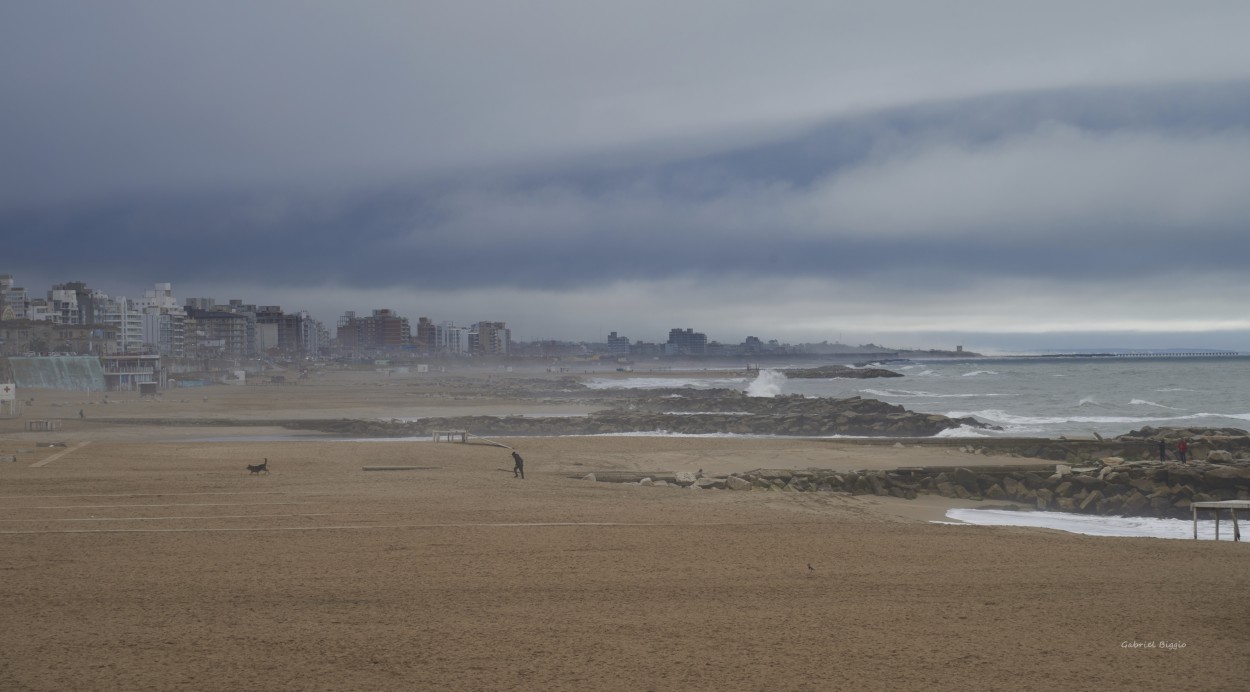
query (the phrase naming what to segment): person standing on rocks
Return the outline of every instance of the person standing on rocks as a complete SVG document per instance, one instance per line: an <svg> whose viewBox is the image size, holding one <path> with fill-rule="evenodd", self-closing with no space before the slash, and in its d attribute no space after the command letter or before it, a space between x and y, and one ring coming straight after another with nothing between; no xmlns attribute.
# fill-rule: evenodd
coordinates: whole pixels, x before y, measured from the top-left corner
<svg viewBox="0 0 1250 692"><path fill-rule="evenodd" d="M1187 463L1188 444L1187 439L1183 438L1178 442L1178 454L1180 463Z"/></svg>
<svg viewBox="0 0 1250 692"><path fill-rule="evenodd" d="M518 477L524 480L524 459L514 450L511 455L514 460L514 478Z"/></svg>

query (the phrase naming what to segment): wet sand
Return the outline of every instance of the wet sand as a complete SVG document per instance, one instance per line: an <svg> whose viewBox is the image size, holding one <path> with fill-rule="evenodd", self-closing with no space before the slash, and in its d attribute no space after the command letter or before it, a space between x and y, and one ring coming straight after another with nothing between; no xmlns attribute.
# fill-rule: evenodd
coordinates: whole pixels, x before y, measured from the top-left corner
<svg viewBox="0 0 1250 692"><path fill-rule="evenodd" d="M68 419L59 433L21 433L20 423L0 421L0 454L18 453L18 462L0 464L0 689L841 689L1245 689L1249 575L1246 544L1084 537L1049 531L931 524L951 502L933 497L911 502L835 494L708 491L589 482L575 477L597 470L695 470L717 473L758 468L877 468L1004 461L943 448L868 446L830 440L610 437L510 439L527 459L527 480L513 479L508 450L480 444L307 441L195 442L202 437L284 430L112 425L100 411L142 410L143 404L83 404L88 420ZM335 405L322 403L312 387L215 387L159 405L185 416L280 418L285 410L351 416L404 404L419 387L377 385L361 375L361 384L338 389ZM421 407L542 408L533 402L421 395ZM76 413L81 394L40 392L35 405ZM272 474L250 476L243 466L268 457ZM369 472L363 466L434 466L425 470ZM65 448L34 446L49 439L63 440Z"/></svg>

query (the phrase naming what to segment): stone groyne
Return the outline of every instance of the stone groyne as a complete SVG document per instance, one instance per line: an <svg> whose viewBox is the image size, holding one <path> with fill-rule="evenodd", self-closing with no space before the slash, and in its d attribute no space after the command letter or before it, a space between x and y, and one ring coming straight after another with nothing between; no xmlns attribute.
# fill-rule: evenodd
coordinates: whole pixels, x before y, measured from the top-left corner
<svg viewBox="0 0 1250 692"><path fill-rule="evenodd" d="M1234 459L1228 451L1216 450L1203 462L1187 464L1142 461L1132 462L1110 456L1095 466L1073 468L1065 464L1021 466L899 468L891 471L772 470L762 469L718 478L683 472L675 473L602 472L578 477L605 482L636 482L645 485L672 485L703 489L768 492L835 492L854 495L874 495L913 499L923 494L978 501L995 501L1021 508L1105 515L1189 518L1191 502L1229 500L1250 500L1250 459Z"/></svg>

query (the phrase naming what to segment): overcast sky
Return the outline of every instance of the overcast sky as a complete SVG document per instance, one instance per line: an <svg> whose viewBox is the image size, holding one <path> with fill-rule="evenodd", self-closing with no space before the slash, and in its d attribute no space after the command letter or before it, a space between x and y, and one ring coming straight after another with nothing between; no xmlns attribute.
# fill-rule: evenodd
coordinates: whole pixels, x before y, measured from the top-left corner
<svg viewBox="0 0 1250 692"><path fill-rule="evenodd" d="M178 298L202 296L305 309L332 326L340 312L386 307L440 321L506 320L517 338L601 339L611 330L638 340L663 341L670 327L693 327L724 343L746 337L996 350L1076 347L1220 347L1250 351L1250 2L1116 0L823 2L466 0L459 2L0 0L0 270L40 294L53 282L80 280L114 294L137 295L154 282L172 282Z"/></svg>

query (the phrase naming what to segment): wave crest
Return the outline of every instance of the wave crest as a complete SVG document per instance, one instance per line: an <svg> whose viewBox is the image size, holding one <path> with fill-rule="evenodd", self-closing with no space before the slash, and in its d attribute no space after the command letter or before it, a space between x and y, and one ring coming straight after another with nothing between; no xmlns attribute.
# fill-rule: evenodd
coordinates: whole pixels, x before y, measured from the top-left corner
<svg viewBox="0 0 1250 692"><path fill-rule="evenodd" d="M750 383L745 391L747 395L753 397L777 397L781 392L783 386L787 379L783 372L772 370L761 370L755 380Z"/></svg>

